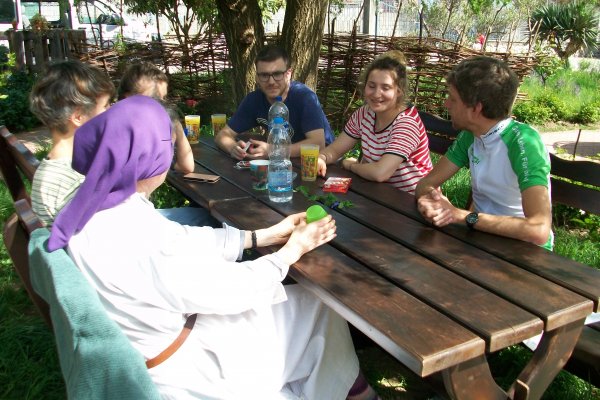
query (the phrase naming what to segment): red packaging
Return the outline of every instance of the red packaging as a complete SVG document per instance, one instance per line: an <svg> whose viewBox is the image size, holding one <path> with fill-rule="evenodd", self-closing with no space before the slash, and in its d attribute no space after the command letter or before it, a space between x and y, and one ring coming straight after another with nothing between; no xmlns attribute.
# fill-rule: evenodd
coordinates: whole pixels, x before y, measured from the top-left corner
<svg viewBox="0 0 600 400"><path fill-rule="evenodd" d="M329 177L325 182L322 189L325 192L329 192L346 193L351 185L352 178L337 177Z"/></svg>

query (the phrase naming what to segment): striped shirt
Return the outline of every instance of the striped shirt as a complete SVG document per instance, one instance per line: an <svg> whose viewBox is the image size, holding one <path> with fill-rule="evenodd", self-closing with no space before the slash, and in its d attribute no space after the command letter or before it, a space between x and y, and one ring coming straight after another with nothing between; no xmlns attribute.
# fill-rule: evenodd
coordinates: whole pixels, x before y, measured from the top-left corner
<svg viewBox="0 0 600 400"><path fill-rule="evenodd" d="M361 140L362 158L362 163L379 161L384 154L393 154L401 157L402 161L394 173L387 182L397 188L410 193L414 193L417 183L432 170L432 164L429 156L428 139L425 128L415 107L411 107L400 113L389 125L379 132L375 132L375 114L366 104L354 112L343 130L352 138Z"/></svg>
<svg viewBox="0 0 600 400"><path fill-rule="evenodd" d="M31 196L32 208L34 212L46 226L51 227L57 214L74 195L85 177L71 168L71 159L58 159L54 160L44 159L40 164L35 173L32 184Z"/></svg>

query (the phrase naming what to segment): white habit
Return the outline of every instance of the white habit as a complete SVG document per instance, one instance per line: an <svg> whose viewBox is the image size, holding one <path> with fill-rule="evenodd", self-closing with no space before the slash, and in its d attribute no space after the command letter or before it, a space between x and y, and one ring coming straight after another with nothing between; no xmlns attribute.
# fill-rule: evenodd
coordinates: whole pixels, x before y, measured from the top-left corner
<svg viewBox="0 0 600 400"><path fill-rule="evenodd" d="M297 285L283 286L281 282L289 269L274 253L253 261L236 262L241 253L243 232L226 226L222 229L183 226L163 218L143 196L134 193L128 200L113 208L96 213L81 232L71 238L68 248L69 253L85 276L96 289L109 315L118 323L132 343L147 359L155 357L179 335L188 314L199 313L195 326L183 346L167 361L149 371L165 399L300 399L329 400L344 399L358 374L358 363L346 322L312 295Z"/></svg>

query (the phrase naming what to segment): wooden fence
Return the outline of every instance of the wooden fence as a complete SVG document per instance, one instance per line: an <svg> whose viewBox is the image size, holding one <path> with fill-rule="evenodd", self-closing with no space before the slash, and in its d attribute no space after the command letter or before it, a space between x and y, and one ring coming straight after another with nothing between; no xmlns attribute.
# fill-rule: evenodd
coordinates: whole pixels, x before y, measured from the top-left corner
<svg viewBox="0 0 600 400"><path fill-rule="evenodd" d="M23 70L33 73L43 70L48 62L77 57L86 52L88 47L86 43L85 30L52 29L43 31L22 30L20 31L11 30L7 31L7 35L11 52L15 53L17 68Z"/></svg>
<svg viewBox="0 0 600 400"><path fill-rule="evenodd" d="M104 69L117 83L126 66L138 60L150 61L166 71L170 78L170 97L178 103L192 98L202 106L199 111L204 117L214 112L225 112L230 116L236 107L231 95L230 74L231 65L228 59L228 49L223 36L209 32L184 46L177 44L173 37L160 42L128 44L124 49L96 49L85 45L84 32L57 30L51 34L44 35L36 34L25 35L21 32L13 32L13 36L23 35L24 58L29 70L37 71L47 61L46 50L52 60L64 57L75 57ZM376 37L354 33L350 34L325 34L321 48L317 93L334 129L341 129L344 123L360 102L360 94L356 87L362 68L378 54L391 49L401 50L407 57L410 86L409 100L423 110L445 116L443 104L446 93L444 78L451 68L463 59L482 53L443 39L411 37ZM539 61L534 54L519 54L488 52L484 54L505 60L522 80ZM33 56L36 62L32 64L28 62Z"/></svg>

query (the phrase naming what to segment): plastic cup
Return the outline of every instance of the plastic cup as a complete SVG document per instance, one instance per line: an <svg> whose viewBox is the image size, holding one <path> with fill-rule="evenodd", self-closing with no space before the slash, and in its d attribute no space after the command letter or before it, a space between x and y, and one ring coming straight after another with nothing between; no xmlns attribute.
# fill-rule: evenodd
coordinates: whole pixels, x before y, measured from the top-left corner
<svg viewBox="0 0 600 400"><path fill-rule="evenodd" d="M211 122L213 133L215 136L226 124L226 114L212 114L211 117Z"/></svg>
<svg viewBox="0 0 600 400"><path fill-rule="evenodd" d="M268 172L269 160L250 160L250 170L252 177L253 184L252 187L255 190L266 190L268 181Z"/></svg>
<svg viewBox="0 0 600 400"><path fill-rule="evenodd" d="M190 144L195 144L199 142L200 132L200 126L201 120L199 115L185 115L185 125L187 138Z"/></svg>
<svg viewBox="0 0 600 400"><path fill-rule="evenodd" d="M315 181L317 176L317 172L319 151L319 146L315 144L302 144L301 147L301 179L304 181Z"/></svg>
<svg viewBox="0 0 600 400"><path fill-rule="evenodd" d="M328 215L326 211L319 205L311 205L306 211L306 222L309 223L317 221L327 216Z"/></svg>

